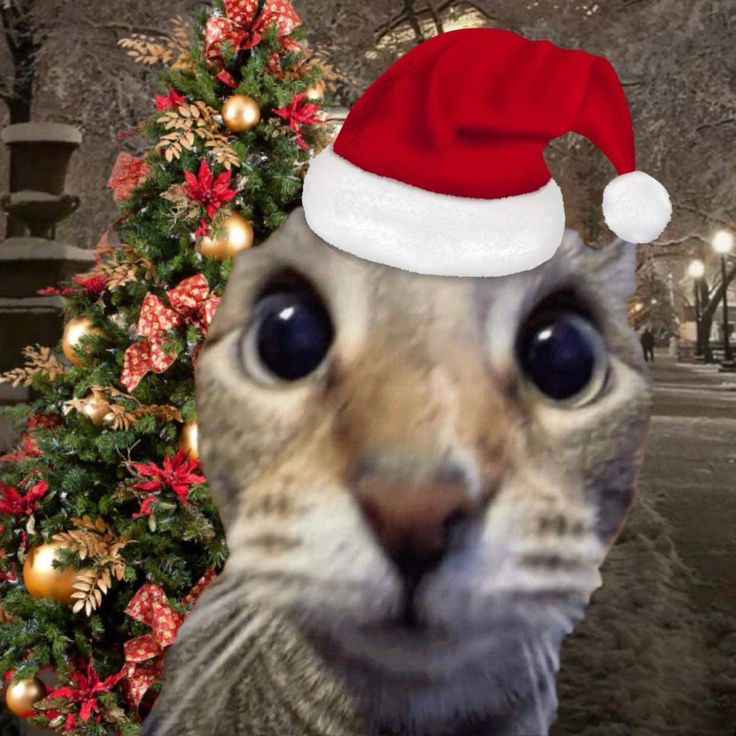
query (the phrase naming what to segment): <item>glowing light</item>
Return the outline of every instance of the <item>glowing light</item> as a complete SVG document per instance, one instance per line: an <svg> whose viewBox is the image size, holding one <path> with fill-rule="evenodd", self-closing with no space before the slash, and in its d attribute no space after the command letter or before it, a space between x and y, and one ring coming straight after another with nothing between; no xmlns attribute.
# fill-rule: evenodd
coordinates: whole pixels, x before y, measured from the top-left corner
<svg viewBox="0 0 736 736"><path fill-rule="evenodd" d="M689 276L695 279L703 278L705 271L705 267L704 263L700 259L696 259L689 264L688 271Z"/></svg>
<svg viewBox="0 0 736 736"><path fill-rule="evenodd" d="M471 3L465 2L451 4L441 15L441 20L443 32L467 28L485 27L489 22L489 17ZM407 19L391 30L382 35L374 47L366 52L366 58L373 60L379 58L380 54L388 52L394 54L403 52L416 41L415 29ZM435 36L438 32L435 22L427 10L419 13L417 18L422 36L428 38Z"/></svg>
<svg viewBox="0 0 736 736"><path fill-rule="evenodd" d="M716 252L722 255L729 253L733 249L734 238L732 233L726 230L720 230L715 235L713 239L713 246Z"/></svg>

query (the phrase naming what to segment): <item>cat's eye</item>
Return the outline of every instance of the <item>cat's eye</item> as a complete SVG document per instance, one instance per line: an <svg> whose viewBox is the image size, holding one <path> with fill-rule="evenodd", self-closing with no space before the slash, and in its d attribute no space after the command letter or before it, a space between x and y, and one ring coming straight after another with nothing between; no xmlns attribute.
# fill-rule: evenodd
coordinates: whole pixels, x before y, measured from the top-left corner
<svg viewBox="0 0 736 736"><path fill-rule="evenodd" d="M520 333L517 342L517 357L523 373L539 392L551 401L578 406L593 400L603 388L608 370L608 355L602 336L588 318L574 311L560 309L541 312L531 317Z"/></svg>
<svg viewBox="0 0 736 736"><path fill-rule="evenodd" d="M333 324L325 304L313 290L305 286L298 288L289 288L267 292L255 304L252 319L240 346L241 360L246 371L254 378L262 383L289 382L297 381L311 374L321 365L331 346L334 336Z"/></svg>

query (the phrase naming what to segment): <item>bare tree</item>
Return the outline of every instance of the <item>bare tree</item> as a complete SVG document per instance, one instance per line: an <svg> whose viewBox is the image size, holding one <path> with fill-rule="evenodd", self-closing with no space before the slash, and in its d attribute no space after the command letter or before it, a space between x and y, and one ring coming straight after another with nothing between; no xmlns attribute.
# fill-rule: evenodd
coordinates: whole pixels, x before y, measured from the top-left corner
<svg viewBox="0 0 736 736"><path fill-rule="evenodd" d="M37 30L34 15L35 0L2 0L0 7L0 19L2 23L2 30L12 61L12 73L0 88L0 97L7 105L10 124L27 122L31 120L32 103L37 55L43 42ZM22 235L25 229L22 223L8 216L7 231L8 236ZM11 157L10 168L10 179L13 180L15 175L15 160Z"/></svg>
<svg viewBox="0 0 736 736"><path fill-rule="evenodd" d="M581 47L610 58L624 82L634 118L639 167L666 183L675 204L674 220L662 242L682 239L692 231L709 238L708 225L691 210L700 210L736 221L736 172L727 154L736 144L736 69L730 61L736 18L733 0L684 0L674 3L616 0L595 3L584 0L521 0L512 3L493 0L374 0L293 0L315 47L328 50L333 64L343 75L332 99L346 107L394 60L420 40L408 15L413 15L425 37L454 26L447 19L460 8L476 8L490 26L515 30L531 38L547 38L562 46ZM61 227L60 236L76 242L92 242L115 214L104 184L120 144L115 132L128 129L148 114L158 69L136 66L114 44L131 30L166 29L173 14L193 12L203 0L169 0L165 3L136 0L109 4L98 0L35 0L34 21L49 29L48 38L36 54L34 116L71 123L84 129L85 144L73 161L68 181L82 196L82 208ZM578 135L567 135L549 149L550 168L564 191L569 225L582 231L587 241L603 244L611 237L600 216L601 191L615 173L602 154ZM676 272L691 247L684 239L682 244L664 248L660 261L668 262L664 268ZM397 46L381 43L390 26L404 40ZM13 79L7 53L0 74ZM0 0L27 3L32 0Z"/></svg>
<svg viewBox="0 0 736 736"><path fill-rule="evenodd" d="M43 44L35 22L34 13L35 0L2 0L0 7L0 19L2 23L2 31L13 62L13 72L0 88L0 97L8 106L10 123L28 122L31 118L31 112L37 53Z"/></svg>
<svg viewBox="0 0 736 736"><path fill-rule="evenodd" d="M434 31L438 34L444 32L443 24L440 14L450 3L443 3L441 7L436 9L431 1L427 1L423 7L417 8L417 0L403 0L403 5L399 12L392 15L376 29L376 37L378 38L405 23L409 24L414 32L415 38L417 43L427 39L421 25L420 18L422 13L426 13L431 17L434 27Z"/></svg>

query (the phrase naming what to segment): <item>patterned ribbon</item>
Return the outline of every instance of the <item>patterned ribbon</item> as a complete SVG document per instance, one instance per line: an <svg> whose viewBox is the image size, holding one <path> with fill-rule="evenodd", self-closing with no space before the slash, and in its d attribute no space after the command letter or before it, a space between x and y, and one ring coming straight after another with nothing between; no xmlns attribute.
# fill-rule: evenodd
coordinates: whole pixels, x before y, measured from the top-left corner
<svg viewBox="0 0 736 736"><path fill-rule="evenodd" d="M208 281L200 274L186 279L173 289L166 292L170 306L168 307L154 294L148 293L144 299L137 327L138 334L147 338L128 347L125 353L121 381L130 392L135 389L142 379L149 371L161 373L167 370L177 358L177 354L164 349L166 335L168 331L186 324L195 324L205 335L220 301L219 297L211 294Z"/></svg>
<svg viewBox="0 0 736 736"><path fill-rule="evenodd" d="M138 591L129 602L124 611L127 615L151 628L151 632L124 643L125 663L123 670L131 703L136 709L155 680L162 675L164 650L174 642L176 634L184 619L183 615L172 609L162 588L148 581ZM182 601L188 607L194 604L203 591L216 575L214 569L210 567Z"/></svg>
<svg viewBox="0 0 736 736"><path fill-rule="evenodd" d="M113 190L113 200L118 202L128 198L135 188L144 182L150 172L150 165L143 159L126 152L120 152L117 158L108 181L108 187Z"/></svg>
<svg viewBox="0 0 736 736"><path fill-rule="evenodd" d="M236 81L224 67L222 47L228 41L236 51L246 50L257 46L268 29L275 25L284 50L293 51L299 48L298 44L289 37L290 33L301 24L301 20L289 0L267 0L259 13L259 0L225 0L225 16L211 16L205 27L205 56L219 71L217 78L224 83L232 87L238 86Z"/></svg>

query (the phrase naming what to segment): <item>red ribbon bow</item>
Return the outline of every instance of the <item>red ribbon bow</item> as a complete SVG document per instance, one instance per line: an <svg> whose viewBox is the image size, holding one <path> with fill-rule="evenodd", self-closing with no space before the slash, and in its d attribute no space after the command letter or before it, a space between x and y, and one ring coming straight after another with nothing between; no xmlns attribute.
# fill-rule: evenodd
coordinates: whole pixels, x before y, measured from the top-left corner
<svg viewBox="0 0 736 736"><path fill-rule="evenodd" d="M255 47L261 42L263 36L271 26L276 26L284 49L292 51L298 49L298 44L288 37L290 33L301 24L301 20L289 0L267 0L259 13L259 0L224 0L225 16L211 16L205 27L205 57L221 70L217 76L220 81L233 87L237 86L236 80L224 68L222 47L228 41L237 52Z"/></svg>
<svg viewBox="0 0 736 736"><path fill-rule="evenodd" d="M124 647L125 657L124 674L128 687L129 697L134 707L138 707L143 697L163 671L163 656L165 649L172 644L185 616L172 609L162 588L148 581L138 590L123 611L134 619L150 627L151 632L125 642ZM214 569L210 567L181 602L187 606L192 606L215 575Z"/></svg>
<svg viewBox="0 0 736 736"><path fill-rule="evenodd" d="M113 190L113 198L117 202L127 199L136 187L143 183L150 173L150 166L144 158L139 158L127 152L120 152L117 158L108 181L108 187Z"/></svg>
<svg viewBox="0 0 736 736"><path fill-rule="evenodd" d="M126 350L121 381L129 391L134 390L146 374L150 371L161 373L167 370L177 358L177 353L164 350L165 337L168 331L186 324L195 324L205 335L221 299L210 293L209 284L203 275L199 274L183 281L175 288L166 292L170 306L169 308L154 294L148 293L144 299L136 331L146 339L132 345Z"/></svg>

